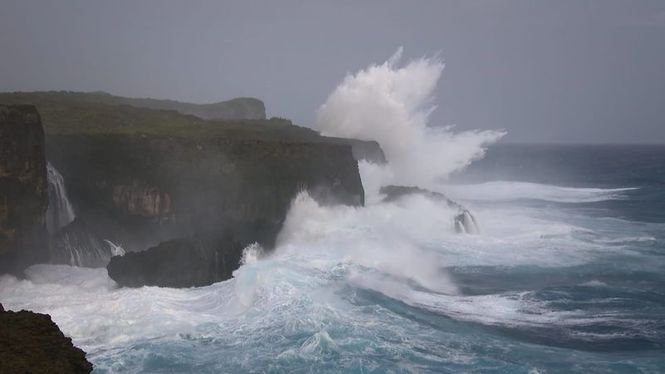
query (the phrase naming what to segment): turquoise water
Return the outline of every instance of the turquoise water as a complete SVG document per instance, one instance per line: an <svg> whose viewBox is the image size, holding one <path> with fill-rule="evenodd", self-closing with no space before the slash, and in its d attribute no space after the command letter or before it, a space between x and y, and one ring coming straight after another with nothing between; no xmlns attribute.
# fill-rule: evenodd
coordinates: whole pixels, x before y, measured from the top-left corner
<svg viewBox="0 0 665 374"><path fill-rule="evenodd" d="M504 372L508 373L605 372L665 372L665 147L554 146L498 146L491 149L486 158L438 189L468 207L478 220L481 232L477 235L454 234L451 210L444 204L416 195L391 203L381 203L378 196L370 196L366 208L321 207L304 194L295 200L274 254L260 256L260 248L248 248L243 265L229 281L195 289L118 288L103 270L43 265L30 268L27 281L7 276L0 278L0 300L8 309L30 309L51 314L67 335L86 351L97 372L356 372Z"/></svg>

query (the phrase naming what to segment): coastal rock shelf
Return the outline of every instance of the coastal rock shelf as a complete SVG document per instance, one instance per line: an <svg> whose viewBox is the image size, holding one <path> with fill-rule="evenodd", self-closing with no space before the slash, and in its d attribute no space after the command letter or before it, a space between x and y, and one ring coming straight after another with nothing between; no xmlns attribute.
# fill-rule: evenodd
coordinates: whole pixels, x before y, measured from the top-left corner
<svg viewBox="0 0 665 374"><path fill-rule="evenodd" d="M242 252L248 241L233 237L230 232L225 236L210 235L184 239L179 239L163 242L157 246L144 251L129 253L123 256L116 256L112 258L107 268L110 277L120 284L131 287L147 286L179 287L193 287L206 285L231 278L233 271L237 268L242 256Z"/></svg>
<svg viewBox="0 0 665 374"><path fill-rule="evenodd" d="M48 314L35 313L23 310L17 312L5 311L0 303L0 373L90 373L93 368L92 364L86 360L86 353L73 345L71 339L64 335Z"/></svg>

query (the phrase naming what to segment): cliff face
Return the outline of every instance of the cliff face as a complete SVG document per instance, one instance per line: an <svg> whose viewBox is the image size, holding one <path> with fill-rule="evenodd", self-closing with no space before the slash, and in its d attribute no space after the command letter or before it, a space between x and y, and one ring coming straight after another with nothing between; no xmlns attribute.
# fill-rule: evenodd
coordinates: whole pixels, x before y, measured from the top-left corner
<svg viewBox="0 0 665 374"><path fill-rule="evenodd" d="M67 182L70 198L77 209L77 214L87 222L102 228L101 238L118 241L131 251L141 250L165 240L218 230L225 227L241 225L273 230L281 225L292 198L302 189L308 189L322 200L357 205L364 204L364 194L356 163L348 145L263 140L225 137L202 139L131 135L51 135L47 147L49 158L58 168Z"/></svg>
<svg viewBox="0 0 665 374"><path fill-rule="evenodd" d="M297 126L285 119L208 120L170 110L148 109L151 105L175 103L149 99L129 99L103 94L56 92L0 94L0 102L34 102L39 104L46 132L46 153L50 164L51 188L60 209L51 209L50 220L51 235L50 262L87 266L104 266L111 254L119 253L116 244L131 252L142 251L166 241L179 240L170 250L150 250L151 254L180 258L182 251L194 251L203 247L202 256L214 255L220 270L206 276L209 282L230 276L229 263L237 264L243 246L257 241L270 250L293 199L300 190L307 190L322 203L363 205L364 195L356 158L380 163L386 160L377 143L325 137L310 129ZM37 210L22 204L19 214L43 220L44 200ZM136 256L129 256L114 269L136 269L128 260L150 264ZM4 218L5 238L16 238L8 218ZM7 152L7 160L23 153L13 150ZM237 246L225 239L230 234Z"/></svg>
<svg viewBox="0 0 665 374"><path fill-rule="evenodd" d="M365 161L376 164L382 165L387 163L386 157L378 142L374 141L368 141L355 139L351 139L331 137L323 137L324 141L341 144L347 144L351 146L354 158L359 161Z"/></svg>
<svg viewBox="0 0 665 374"><path fill-rule="evenodd" d="M86 353L72 345L71 339L65 336L47 314L42 314L25 311L14 312L10 311L4 311L0 303L0 373L91 373L93 366L86 359Z"/></svg>
<svg viewBox="0 0 665 374"><path fill-rule="evenodd" d="M48 245L44 217L48 203L44 134L39 115L33 106L10 106L0 105L0 272L19 272L31 264L48 260Z"/></svg>
<svg viewBox="0 0 665 374"><path fill-rule="evenodd" d="M78 215L99 238L112 240L130 251L140 251L171 239L210 237L216 239L204 241L210 251L224 251L234 263L233 269L222 271L225 280L237 266L242 247L233 246L231 251L223 240L221 248L218 244L227 231L233 233L235 242L246 245L256 241L270 248L280 228L292 199L300 190L307 189L323 203L364 204L364 193L357 166L349 145L345 144L309 142L230 136L185 137L108 134L90 135L49 135L47 146L48 157L65 178L69 195ZM208 278L210 283L221 279L216 275ZM116 280L123 284L122 278Z"/></svg>

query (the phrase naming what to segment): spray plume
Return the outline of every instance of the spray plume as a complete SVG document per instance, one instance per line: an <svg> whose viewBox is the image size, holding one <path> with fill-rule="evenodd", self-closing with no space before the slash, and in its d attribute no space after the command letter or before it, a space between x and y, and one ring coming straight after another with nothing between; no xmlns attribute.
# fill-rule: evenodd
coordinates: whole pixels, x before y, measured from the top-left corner
<svg viewBox="0 0 665 374"><path fill-rule="evenodd" d="M378 141L388 158L389 166L378 171L370 171L381 175L381 183L415 184L427 187L457 171L463 169L473 161L482 157L486 146L500 139L506 133L502 131L474 131L453 132L451 127L428 127L428 118L435 108L433 93L445 66L439 57L424 57L401 64L403 50L401 46L394 55L381 65L374 64L354 74L349 74L331 94L318 111L317 125L324 135L338 136ZM363 169L371 168L364 164Z"/></svg>

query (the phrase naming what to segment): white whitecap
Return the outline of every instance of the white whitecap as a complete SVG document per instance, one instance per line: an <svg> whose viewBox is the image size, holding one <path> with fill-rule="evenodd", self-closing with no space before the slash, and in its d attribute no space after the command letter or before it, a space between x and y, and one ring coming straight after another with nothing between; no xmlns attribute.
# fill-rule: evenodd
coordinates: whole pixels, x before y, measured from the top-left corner
<svg viewBox="0 0 665 374"><path fill-rule="evenodd" d="M494 201L505 201L531 199L567 203L586 203L620 199L625 198L625 193L629 191L636 190L638 188L614 188L610 189L594 188L577 188L525 182L507 181L494 181L485 183L466 185L446 185L439 187L446 192L451 198L465 200Z"/></svg>

